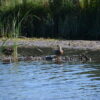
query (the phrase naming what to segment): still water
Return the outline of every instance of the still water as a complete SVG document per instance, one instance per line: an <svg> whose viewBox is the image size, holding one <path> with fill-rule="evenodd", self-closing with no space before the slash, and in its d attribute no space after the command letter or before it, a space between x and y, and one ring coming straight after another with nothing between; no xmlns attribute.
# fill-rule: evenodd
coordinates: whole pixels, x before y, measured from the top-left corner
<svg viewBox="0 0 100 100"><path fill-rule="evenodd" d="M0 63L0 100L100 100L100 64L73 64L67 63L59 64L44 62L21 62L16 65L12 64L4 64Z"/></svg>

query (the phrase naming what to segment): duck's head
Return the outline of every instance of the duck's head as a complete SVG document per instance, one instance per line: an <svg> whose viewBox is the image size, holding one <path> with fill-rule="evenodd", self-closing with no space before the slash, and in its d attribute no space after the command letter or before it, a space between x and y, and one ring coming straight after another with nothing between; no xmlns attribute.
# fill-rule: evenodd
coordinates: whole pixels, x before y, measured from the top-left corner
<svg viewBox="0 0 100 100"><path fill-rule="evenodd" d="M57 45L57 49L62 49L61 45Z"/></svg>

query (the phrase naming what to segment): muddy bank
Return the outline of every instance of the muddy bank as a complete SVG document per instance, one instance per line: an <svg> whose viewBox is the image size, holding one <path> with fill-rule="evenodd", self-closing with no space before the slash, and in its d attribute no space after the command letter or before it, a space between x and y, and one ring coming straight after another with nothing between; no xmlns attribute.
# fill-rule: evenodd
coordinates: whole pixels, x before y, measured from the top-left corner
<svg viewBox="0 0 100 100"><path fill-rule="evenodd" d="M18 51L18 55L21 56L40 56L53 55L53 51L56 46L57 45L61 45L64 51L64 55L69 55L67 56L74 55L79 55L83 53L85 53L85 54L93 59L93 61L97 61L100 62L100 41L91 41L75 40L62 40L46 39L17 39ZM9 39L6 43L5 45L8 46L13 46L14 42L14 40ZM3 42L1 41L3 40L0 40L0 44L1 46Z"/></svg>
<svg viewBox="0 0 100 100"><path fill-rule="evenodd" d="M53 54L53 49L51 48L43 47L45 48L41 47L38 47L38 50L37 48L27 47L28 48L24 47L20 47L19 46L18 51L19 56L42 56L53 55L54 53ZM85 50L73 49L63 48L64 52L64 55L62 56L67 56L80 55L86 53L84 54L90 58L92 58L92 61L95 62L100 62L100 51L98 50ZM42 52L40 52L41 49Z"/></svg>

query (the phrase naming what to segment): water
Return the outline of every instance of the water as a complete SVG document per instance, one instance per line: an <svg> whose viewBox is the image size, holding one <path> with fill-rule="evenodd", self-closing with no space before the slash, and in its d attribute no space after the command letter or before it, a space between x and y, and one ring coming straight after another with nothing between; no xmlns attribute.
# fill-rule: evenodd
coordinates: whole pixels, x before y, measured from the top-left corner
<svg viewBox="0 0 100 100"><path fill-rule="evenodd" d="M51 63L41 62L21 62L16 65L16 66L13 64L4 64L0 63L0 100L100 100L100 64L70 64L66 63L60 64Z"/></svg>

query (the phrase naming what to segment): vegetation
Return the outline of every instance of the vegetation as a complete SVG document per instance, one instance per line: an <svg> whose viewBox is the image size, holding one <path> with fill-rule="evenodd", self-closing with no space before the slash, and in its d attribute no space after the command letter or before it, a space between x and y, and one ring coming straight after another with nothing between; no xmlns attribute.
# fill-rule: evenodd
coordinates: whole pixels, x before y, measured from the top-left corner
<svg viewBox="0 0 100 100"><path fill-rule="evenodd" d="M99 40L100 38L100 0L0 0L0 36L11 37L13 37L15 33L15 35L22 36L31 37L35 37L54 38L73 39L95 40ZM16 29L16 33L15 31L14 29ZM15 21L15 25L14 23Z"/></svg>

